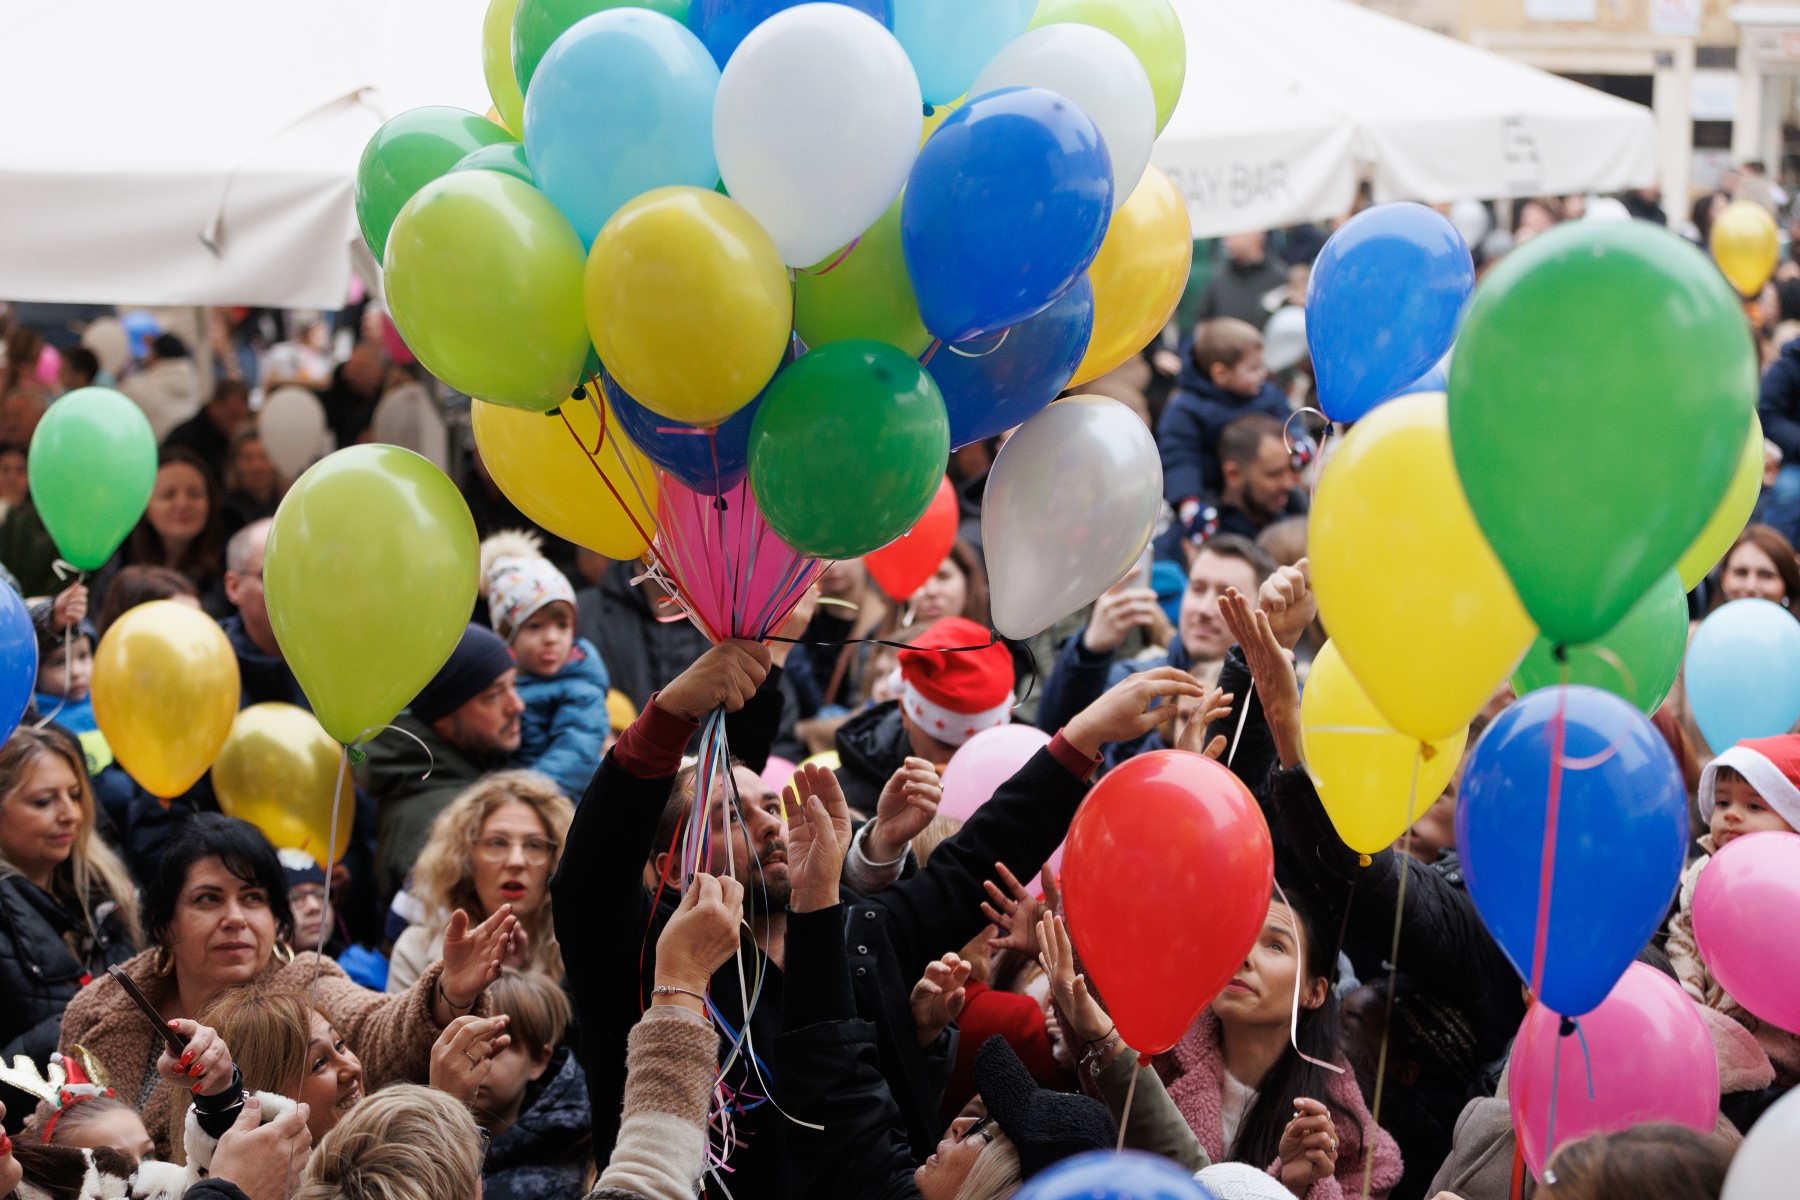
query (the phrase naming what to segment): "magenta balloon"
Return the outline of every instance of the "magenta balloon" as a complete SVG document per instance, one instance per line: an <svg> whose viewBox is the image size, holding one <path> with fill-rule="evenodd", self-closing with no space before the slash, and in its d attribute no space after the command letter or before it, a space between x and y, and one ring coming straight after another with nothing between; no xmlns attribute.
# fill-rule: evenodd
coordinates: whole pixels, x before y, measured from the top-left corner
<svg viewBox="0 0 1800 1200"><path fill-rule="evenodd" d="M656 554L667 574L680 585L697 628L715 640L734 638L762 639L774 633L824 569L824 564L793 549L770 528L745 479L719 496L695 491L665 471L661 476L657 510Z"/></svg>
<svg viewBox="0 0 1800 1200"><path fill-rule="evenodd" d="M1560 1016L1538 1003L1527 1013L1511 1053L1507 1086L1512 1119L1530 1169L1539 1179L1554 1148L1593 1134L1618 1131L1649 1122L1673 1122L1705 1133L1714 1130L1719 1108L1719 1072L1712 1038L1695 1002L1669 977L1643 963L1633 963L1601 1004L1577 1020L1579 1034L1559 1037Z"/></svg>
<svg viewBox="0 0 1800 1200"><path fill-rule="evenodd" d="M942 795L937 815L966 820L991 798L1000 785L1013 776L1040 749L1050 742L1050 736L1031 725L1009 724L978 733L955 752L942 774Z"/></svg>
<svg viewBox="0 0 1800 1200"><path fill-rule="evenodd" d="M1733 839L1700 870L1693 897L1692 918L1695 938L1707 968L1724 990L1749 1012L1789 1032L1800 1033L1800 939L1795 938L1791 922L1773 915L1800 913L1800 833L1766 832Z"/></svg>

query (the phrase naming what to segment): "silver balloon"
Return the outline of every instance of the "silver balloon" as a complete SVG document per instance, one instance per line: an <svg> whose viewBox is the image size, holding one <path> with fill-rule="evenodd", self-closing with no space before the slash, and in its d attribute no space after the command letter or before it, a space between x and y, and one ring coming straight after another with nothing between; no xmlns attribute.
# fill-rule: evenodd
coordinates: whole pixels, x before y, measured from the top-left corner
<svg viewBox="0 0 1800 1200"><path fill-rule="evenodd" d="M990 579L992 619L998 632L1011 639L1029 638L1091 602L1130 570L1149 542L1162 507L1162 472L1156 445L1143 420L1120 402L1094 394L1059 400L1030 419L1008 439L990 471L983 504L983 542Z"/></svg>

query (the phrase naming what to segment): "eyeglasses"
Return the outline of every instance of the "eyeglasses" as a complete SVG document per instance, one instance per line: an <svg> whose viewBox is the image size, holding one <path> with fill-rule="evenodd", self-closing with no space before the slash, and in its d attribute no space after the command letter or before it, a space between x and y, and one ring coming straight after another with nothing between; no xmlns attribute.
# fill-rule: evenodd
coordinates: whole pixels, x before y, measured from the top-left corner
<svg viewBox="0 0 1800 1200"><path fill-rule="evenodd" d="M515 847L522 849L526 864L533 866L543 866L548 864L558 844L543 838L530 838L521 842L497 836L477 840L474 850L477 857L488 864L500 864L506 861Z"/></svg>

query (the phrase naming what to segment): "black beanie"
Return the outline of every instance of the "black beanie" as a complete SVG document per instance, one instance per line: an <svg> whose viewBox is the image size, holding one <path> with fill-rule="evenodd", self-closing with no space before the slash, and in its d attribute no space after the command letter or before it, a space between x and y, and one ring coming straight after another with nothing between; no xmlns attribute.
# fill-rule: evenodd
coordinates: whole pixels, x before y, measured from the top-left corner
<svg viewBox="0 0 1800 1200"><path fill-rule="evenodd" d="M986 1109L1017 1149L1024 1180L1062 1160L1087 1151L1115 1149L1118 1129L1106 1107L1090 1097L1042 1089L1003 1037L994 1034L978 1049L975 1064L975 1082Z"/></svg>
<svg viewBox="0 0 1800 1200"><path fill-rule="evenodd" d="M517 665L505 642L488 627L471 623L466 628L458 644L446 663L412 701L410 711L415 718L428 725L450 714L490 686L501 674Z"/></svg>

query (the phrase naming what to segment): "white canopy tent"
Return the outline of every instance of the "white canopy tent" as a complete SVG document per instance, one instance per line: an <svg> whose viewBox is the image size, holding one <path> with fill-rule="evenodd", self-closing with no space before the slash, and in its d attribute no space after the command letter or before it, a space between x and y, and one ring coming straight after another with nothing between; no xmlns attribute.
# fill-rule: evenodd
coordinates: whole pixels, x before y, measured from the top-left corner
<svg viewBox="0 0 1800 1200"><path fill-rule="evenodd" d="M1184 94L1152 155L1185 195L1197 238L1279 227L1348 212L1360 177L1370 179L1377 201L1416 200L1427 202L1614 191L1657 182L1657 130L1650 110L1341 0L1172 0L1183 24L1188 54Z"/></svg>
<svg viewBox="0 0 1800 1200"><path fill-rule="evenodd" d="M0 95L8 120L0 124L0 297L14 300L172 305L232 304L335 308L345 301L354 253L364 254L353 211L353 180L363 145L382 121L410 107L442 103L485 112L479 37L486 0L313 0L302 6L255 0L58 0L0 5L0 43L9 49Z"/></svg>

